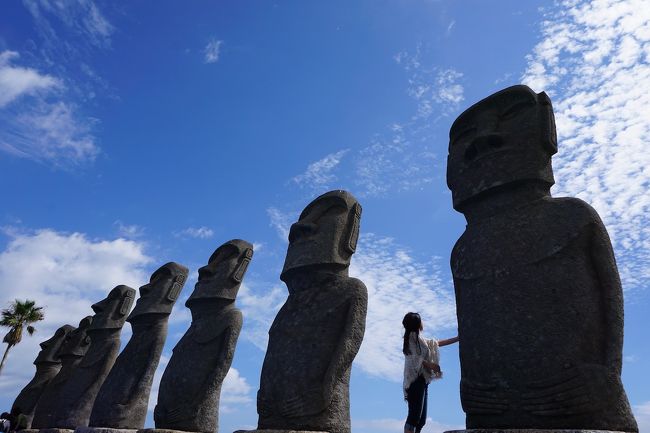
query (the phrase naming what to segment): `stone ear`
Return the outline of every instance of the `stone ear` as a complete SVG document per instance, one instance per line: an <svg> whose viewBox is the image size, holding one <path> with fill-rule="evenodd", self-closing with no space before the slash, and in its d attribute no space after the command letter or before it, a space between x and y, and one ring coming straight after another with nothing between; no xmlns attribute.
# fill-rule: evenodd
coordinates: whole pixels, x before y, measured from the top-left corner
<svg viewBox="0 0 650 433"><path fill-rule="evenodd" d="M252 258L253 254L253 250L251 248L247 248L244 252L243 256L244 256L231 276L234 281L238 283L242 282L244 275Z"/></svg>
<svg viewBox="0 0 650 433"><path fill-rule="evenodd" d="M179 295L185 281L186 276L182 274L175 277L174 281L166 297L168 301L173 302L177 299Z"/></svg>
<svg viewBox="0 0 650 433"><path fill-rule="evenodd" d="M359 234L360 218L362 211L361 205L359 203L355 203L352 209L349 235L345 244L345 248L348 253L353 254L356 250Z"/></svg>
<svg viewBox="0 0 650 433"><path fill-rule="evenodd" d="M537 95L538 103L540 107L540 122L542 126L541 134L546 151L551 155L557 153L557 136L556 127L553 109L551 101L546 92L542 92Z"/></svg>
<svg viewBox="0 0 650 433"><path fill-rule="evenodd" d="M126 315L130 310L134 300L134 294L130 292L129 292L127 293L126 293L120 307L119 313L121 317L122 316Z"/></svg>

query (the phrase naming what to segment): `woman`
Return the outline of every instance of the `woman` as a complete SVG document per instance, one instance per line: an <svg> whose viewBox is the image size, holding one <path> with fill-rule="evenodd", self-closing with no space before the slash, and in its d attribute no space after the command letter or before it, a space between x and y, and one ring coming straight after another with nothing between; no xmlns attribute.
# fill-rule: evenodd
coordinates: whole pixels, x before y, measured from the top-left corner
<svg viewBox="0 0 650 433"><path fill-rule="evenodd" d="M428 385L434 378L441 378L442 374L439 363L438 347L449 345L458 341L458 337L442 340L429 340L420 336L423 326L419 313L409 312L404 317L402 323L405 329L403 341L403 352L405 356L404 379L403 386L405 399L408 403L408 414L404 428L404 433L420 433L426 421Z"/></svg>

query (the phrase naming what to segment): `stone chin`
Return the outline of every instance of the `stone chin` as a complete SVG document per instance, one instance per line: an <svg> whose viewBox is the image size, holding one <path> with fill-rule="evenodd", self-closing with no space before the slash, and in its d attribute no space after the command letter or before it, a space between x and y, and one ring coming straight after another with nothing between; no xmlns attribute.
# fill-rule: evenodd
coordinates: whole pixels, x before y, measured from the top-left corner
<svg viewBox="0 0 650 433"><path fill-rule="evenodd" d="M280 279L285 282L290 275L296 272L317 270L319 266L339 270L343 270L349 267L350 264L351 254L346 257L341 256L337 251L315 251L313 247L308 242L300 245L290 246L287 252L287 256L285 260L285 264L281 274Z"/></svg>
<svg viewBox="0 0 650 433"><path fill-rule="evenodd" d="M187 300L185 305L190 308L198 302L221 299L231 300L235 300L239 290L241 283L236 283L232 281L233 284L223 284L222 279L220 284L215 284L210 281L202 282L200 281L196 283L194 292L192 294Z"/></svg>

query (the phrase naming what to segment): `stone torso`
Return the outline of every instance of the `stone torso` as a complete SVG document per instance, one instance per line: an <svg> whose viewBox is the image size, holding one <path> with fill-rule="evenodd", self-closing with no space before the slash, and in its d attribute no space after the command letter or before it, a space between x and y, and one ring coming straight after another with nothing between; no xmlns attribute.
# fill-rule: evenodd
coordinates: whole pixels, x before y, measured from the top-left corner
<svg viewBox="0 0 650 433"><path fill-rule="evenodd" d="M167 323L168 315L152 324L134 324L132 338L117 358L109 374L100 389L94 403L90 419L90 426L126 429L134 429L143 428L147 412L149 397L155 371L158 365L167 334Z"/></svg>
<svg viewBox="0 0 650 433"><path fill-rule="evenodd" d="M113 330L89 331L92 341L86 354L75 370L73 375L64 385L56 412L54 427L73 429L80 426L87 426L92 408L99 389L112 368L120 348L120 335L121 329Z"/></svg>
<svg viewBox="0 0 650 433"><path fill-rule="evenodd" d="M37 429L52 427L54 422L54 412L60 399L63 388L66 383L74 373L78 365L82 359L81 357L70 357L62 359L62 364L61 368L56 376L48 382L40 397L36 406L32 423L32 428L39 428Z"/></svg>
<svg viewBox="0 0 650 433"><path fill-rule="evenodd" d="M461 400L467 416L467 427L497 428L507 426L546 428L562 428L573 422L584 423L595 412L610 411L608 398L618 398L622 390L620 381L607 363L605 292L600 284L591 251L592 243L602 224L593 210L580 200L544 198L527 205L470 225L454 247L451 263L454 278L459 326L462 379L461 384Z"/></svg>
<svg viewBox="0 0 650 433"><path fill-rule="evenodd" d="M230 308L218 314L204 316L194 320L188 330L176 346L161 380L157 404L154 413L156 429L168 429L199 432L216 432L218 427L218 411L221 386L231 364L235 346L242 326L242 312L235 308Z"/></svg>
<svg viewBox="0 0 650 433"><path fill-rule="evenodd" d="M58 374L61 368L61 364L50 364L46 365L38 365L36 371L34 378L27 384L19 394L13 404L11 408L20 408L23 414L27 419L27 428L30 428L34 414L35 408L39 399L52 379Z"/></svg>
<svg viewBox="0 0 650 433"><path fill-rule="evenodd" d="M361 327L361 337L365 323L365 312L367 301L367 292L364 285L358 280L346 277L337 277L319 285L302 289L290 295L278 314L269 332L269 342L261 376L261 382L258 396L259 429L278 428L300 430L323 430L336 433L349 431L349 385L350 367L361 341L345 341L351 337L349 327ZM321 405L313 402L324 399L325 383L327 375L335 375L331 401L323 401ZM309 408L295 409L295 399L309 400ZM338 361L342 366L338 372L330 370ZM356 320L361 323L350 323Z"/></svg>

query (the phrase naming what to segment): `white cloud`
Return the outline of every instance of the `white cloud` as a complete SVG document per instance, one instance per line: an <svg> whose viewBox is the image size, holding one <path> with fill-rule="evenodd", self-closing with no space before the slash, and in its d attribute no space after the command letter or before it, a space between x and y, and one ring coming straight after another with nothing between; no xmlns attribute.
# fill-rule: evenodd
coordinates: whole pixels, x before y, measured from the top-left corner
<svg viewBox="0 0 650 433"><path fill-rule="evenodd" d="M27 232L5 229L5 233L10 239L4 251L0 252L0 285L2 289L0 301L2 307L14 299L32 299L44 308L45 320L36 324L37 332L33 337L25 336L22 342L12 349L0 380L0 389L3 395L15 396L33 375L33 370L24 366L30 366L39 350L38 343L48 338L59 327L66 323L76 326L83 317L92 314L91 305L104 297L115 285L124 284L136 288L149 279L144 268L152 259L145 254L143 245L134 241L122 239L107 240L91 239L80 233L62 233L49 229Z"/></svg>
<svg viewBox="0 0 650 433"><path fill-rule="evenodd" d="M364 341L354 363L368 374L392 381L401 382L403 374L403 356L401 352L403 329L401 322L404 315L410 311L418 311L422 315L426 335L441 338L446 337L445 332L455 334L456 321L454 300L449 287L442 282L443 277L436 258L429 263L416 260L408 250L395 243L392 239L379 237L372 234L366 234L361 236L357 252L353 257L350 269L350 275L360 279L367 286L369 299L368 311Z"/></svg>
<svg viewBox="0 0 650 433"><path fill-rule="evenodd" d="M175 233L175 236L180 237L189 237L193 238L206 239L211 238L214 234L214 230L204 226L199 227L189 227Z"/></svg>
<svg viewBox="0 0 650 433"><path fill-rule="evenodd" d="M291 225L297 216L294 212L284 212L275 207L271 207L267 209L267 213L271 220L270 225L277 230L278 235L284 242L288 241L289 230Z"/></svg>
<svg viewBox="0 0 650 433"><path fill-rule="evenodd" d="M245 378L240 374L238 370L234 368L230 368L223 382L222 387L220 401L223 410L223 405L227 406L233 404L248 404L252 402L251 393L251 387Z"/></svg>
<svg viewBox="0 0 650 433"><path fill-rule="evenodd" d="M120 220L116 220L113 224L116 228L119 236L129 239L137 238L141 237L144 233L144 228L134 224L131 225L125 224Z"/></svg>
<svg viewBox="0 0 650 433"><path fill-rule="evenodd" d="M403 431L405 421L403 419L385 418L380 419L364 420L352 420L352 427L355 432L364 433L368 432L368 433L385 431L396 432ZM442 433L446 431L457 430L464 430L464 425L451 425L445 424L435 421L427 417L427 421L422 431L424 433Z"/></svg>
<svg viewBox="0 0 650 433"><path fill-rule="evenodd" d="M0 117L0 149L19 157L23 157L42 162L49 162L61 167L86 163L94 161L100 151L95 138L91 131L92 119L81 119L77 113L75 105L64 102L49 103L41 100L36 106L28 108L21 112Z"/></svg>
<svg viewBox="0 0 650 433"><path fill-rule="evenodd" d="M456 319L454 301L451 293L442 282L441 272L435 259L430 263L419 261L412 257L409 251L396 244L392 239L366 234L361 236L357 252L353 257L349 274L364 282L368 289L369 299L365 337L354 363L369 375L397 382L402 381L403 361L401 346L403 331L401 321L405 312L416 311L421 313L426 328L425 334L442 338L445 332L455 334ZM277 312L286 300L288 294L285 285L276 285L262 292L255 291L243 284L238 296L238 303L247 318L242 335L262 350L266 349L269 328Z"/></svg>
<svg viewBox="0 0 650 433"><path fill-rule="evenodd" d="M303 173L292 178L292 181L302 187L308 187L313 190L325 192L329 187L327 186L338 179L332 172L339 164L344 156L349 152L348 148L337 152L326 155L325 157L308 165L307 170Z"/></svg>
<svg viewBox="0 0 650 433"><path fill-rule="evenodd" d="M647 192L650 187L650 153L646 151L650 138L650 10L644 0L568 0L559 2L548 14L541 28L542 38L528 58L528 67L522 81L537 91L546 91L552 97L555 108L560 152L553 158L557 183L553 194L577 196L593 205L604 221L613 242L624 287L628 289L645 287L650 274L650 197Z"/></svg>
<svg viewBox="0 0 650 433"><path fill-rule="evenodd" d="M34 69L16 66L11 65L11 60L19 57L19 53L12 51L5 51L0 53L0 109L21 96L33 94L61 86L60 81L49 75L43 75Z"/></svg>
<svg viewBox="0 0 650 433"><path fill-rule="evenodd" d="M639 432L646 432L650 431L650 400L641 404L633 406L633 411L639 428Z"/></svg>
<svg viewBox="0 0 650 433"><path fill-rule="evenodd" d="M215 63L219 60L221 47L224 41L220 40L212 39L206 46L204 49L204 63Z"/></svg>

